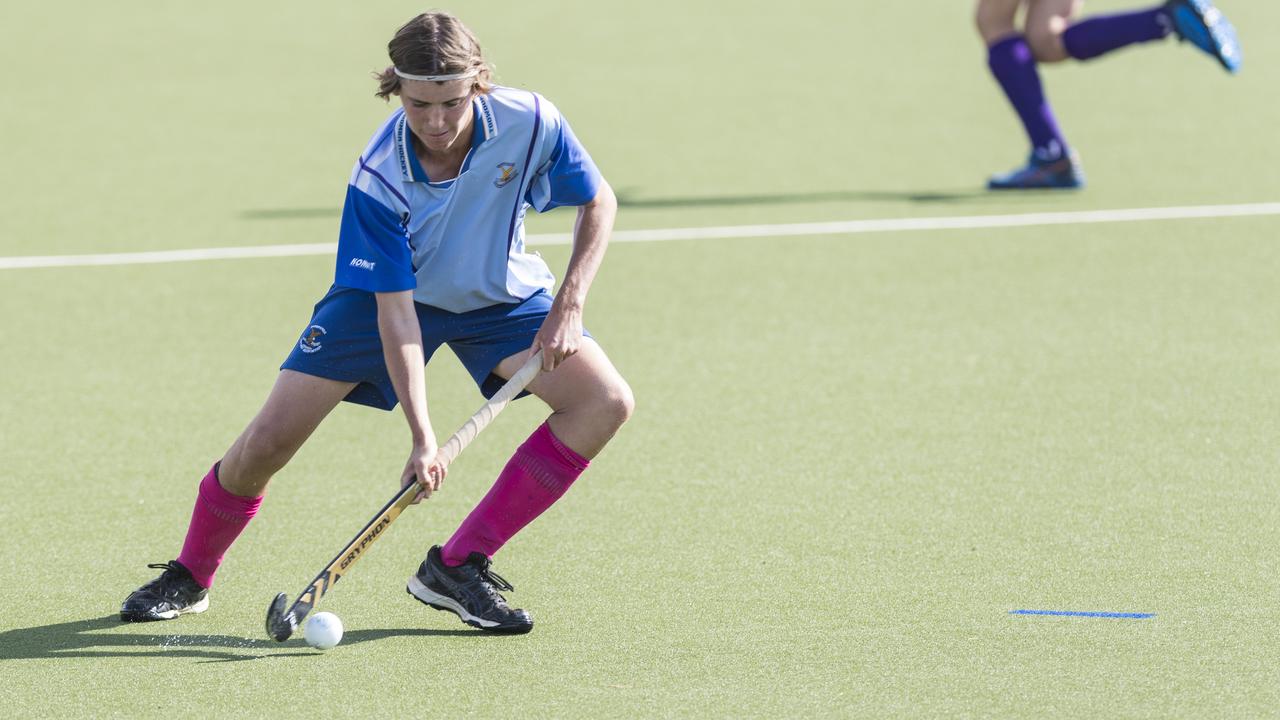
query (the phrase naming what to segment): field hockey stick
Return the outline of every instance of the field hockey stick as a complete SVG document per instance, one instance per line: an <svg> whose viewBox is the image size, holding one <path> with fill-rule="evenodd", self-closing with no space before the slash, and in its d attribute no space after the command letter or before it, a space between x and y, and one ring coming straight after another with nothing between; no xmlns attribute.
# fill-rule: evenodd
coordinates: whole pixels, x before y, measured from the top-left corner
<svg viewBox="0 0 1280 720"><path fill-rule="evenodd" d="M334 558L286 610L288 595L279 593L270 604L266 618L266 630L269 636L280 642L287 640L319 601L355 563L414 499L421 488L418 482L411 482L398 491L395 495ZM542 352L538 351L475 413L452 435L439 452L439 456L447 467L538 374L542 365Z"/></svg>

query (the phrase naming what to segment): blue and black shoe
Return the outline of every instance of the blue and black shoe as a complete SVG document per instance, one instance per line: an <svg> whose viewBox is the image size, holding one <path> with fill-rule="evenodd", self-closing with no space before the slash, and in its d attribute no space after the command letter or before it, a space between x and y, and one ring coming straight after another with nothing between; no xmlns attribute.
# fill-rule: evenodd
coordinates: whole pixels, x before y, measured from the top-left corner
<svg viewBox="0 0 1280 720"><path fill-rule="evenodd" d="M1235 28L1210 0L1169 0L1164 7L1171 21L1174 31L1180 40L1190 42L1201 50L1217 59L1228 72L1236 73L1242 64L1242 52Z"/></svg>
<svg viewBox="0 0 1280 720"><path fill-rule="evenodd" d="M994 176L989 179L987 186L989 190L1032 190L1055 189L1078 189L1084 187L1085 179L1078 155L1071 150L1048 159L1035 152L1032 153L1026 165L1010 172Z"/></svg>
<svg viewBox="0 0 1280 720"><path fill-rule="evenodd" d="M454 613L468 625L493 633L522 634L533 629L533 620L526 610L510 608L499 590L514 590L510 584L490 569L490 559L480 552L472 552L465 563L456 567L447 566L443 561L440 546L431 548L416 574L408 578L407 593L433 608Z"/></svg>

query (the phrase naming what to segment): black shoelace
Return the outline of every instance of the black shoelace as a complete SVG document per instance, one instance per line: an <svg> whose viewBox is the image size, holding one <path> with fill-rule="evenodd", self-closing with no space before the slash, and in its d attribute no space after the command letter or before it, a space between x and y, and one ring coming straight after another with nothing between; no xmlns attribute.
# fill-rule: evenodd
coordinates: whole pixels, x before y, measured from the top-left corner
<svg viewBox="0 0 1280 720"><path fill-rule="evenodd" d="M154 593L158 590L160 596L167 599L177 598L184 593L178 582L184 575L189 577L189 571L172 561L148 564L148 568L161 570L165 573L147 586Z"/></svg>
<svg viewBox="0 0 1280 720"><path fill-rule="evenodd" d="M488 562L472 564L476 577L484 593L495 608L508 609L505 598L497 591L501 590L506 591L514 590L514 586L491 570Z"/></svg>
<svg viewBox="0 0 1280 720"><path fill-rule="evenodd" d="M514 587L507 581L488 568L487 566L483 566L478 569L480 577L499 590L508 591L513 591Z"/></svg>

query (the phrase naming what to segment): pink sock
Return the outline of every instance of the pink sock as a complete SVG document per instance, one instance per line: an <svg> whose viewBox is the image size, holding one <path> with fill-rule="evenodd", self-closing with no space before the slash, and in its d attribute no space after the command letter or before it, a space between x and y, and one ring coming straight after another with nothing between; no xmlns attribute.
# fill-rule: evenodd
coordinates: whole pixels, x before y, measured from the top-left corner
<svg viewBox="0 0 1280 720"><path fill-rule="evenodd" d="M589 465L589 461L562 443L545 422L521 445L500 474L494 485L442 549L442 558L446 565L456 566L465 562L471 552L481 552L491 557L514 535L558 500Z"/></svg>
<svg viewBox="0 0 1280 720"><path fill-rule="evenodd" d="M190 571L195 581L206 588L211 587L213 579L225 553L256 513L262 501L262 497L249 498L233 495L220 486L217 476L218 465L215 464L201 482L187 535L181 553L177 560Z"/></svg>

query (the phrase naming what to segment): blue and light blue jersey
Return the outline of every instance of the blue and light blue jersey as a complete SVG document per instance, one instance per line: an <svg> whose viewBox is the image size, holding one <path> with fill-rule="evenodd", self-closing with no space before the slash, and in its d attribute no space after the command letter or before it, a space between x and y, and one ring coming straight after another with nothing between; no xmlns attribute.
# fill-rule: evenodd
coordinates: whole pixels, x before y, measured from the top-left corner
<svg viewBox="0 0 1280 720"><path fill-rule="evenodd" d="M373 292L414 291L415 301L457 313L504 303L518 302L554 285L554 277L541 257L525 251L524 215L529 207L541 213L559 206L584 204L594 199L603 177L554 105L535 93L496 86L491 93L473 99L474 132L472 146L455 179L432 182L418 161L403 109L397 109L383 124L358 160L351 174L340 228L335 284Z"/></svg>

